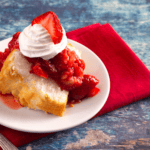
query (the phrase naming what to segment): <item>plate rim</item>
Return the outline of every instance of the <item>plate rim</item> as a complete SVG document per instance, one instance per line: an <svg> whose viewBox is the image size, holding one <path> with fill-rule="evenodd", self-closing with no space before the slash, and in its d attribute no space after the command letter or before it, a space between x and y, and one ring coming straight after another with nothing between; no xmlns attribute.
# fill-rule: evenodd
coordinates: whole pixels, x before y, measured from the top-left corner
<svg viewBox="0 0 150 150"><path fill-rule="evenodd" d="M54 130L38 130L38 131L36 130L32 131L34 130L25 129L12 126L6 123L0 123L2 125L6 127L20 131L34 133L48 133L61 131L65 130L70 129L79 125L80 125L94 117L103 107L105 104L108 98L110 91L110 79L109 74L106 67L100 58L91 50L87 47L82 44L71 39L67 39L69 40L67 41L73 45L73 43L74 43L89 50L94 56L95 57L97 57L101 63L105 72L107 75L108 87L107 94L105 96L105 100L103 104L100 108L99 111L96 112L91 115L85 119L82 119L84 120L79 122L81 123L76 123L68 127L66 125L66 127ZM1 41L0 40L0 45L1 43L2 42L12 39L10 38L6 39L5 39Z"/></svg>

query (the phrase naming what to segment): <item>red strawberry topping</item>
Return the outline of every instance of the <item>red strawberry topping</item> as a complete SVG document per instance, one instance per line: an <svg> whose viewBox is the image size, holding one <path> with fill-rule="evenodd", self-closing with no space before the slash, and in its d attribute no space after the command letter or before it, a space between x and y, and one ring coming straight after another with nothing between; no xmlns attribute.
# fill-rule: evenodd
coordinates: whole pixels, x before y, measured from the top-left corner
<svg viewBox="0 0 150 150"><path fill-rule="evenodd" d="M87 93L87 97L92 97L96 95L96 93L97 95L100 90L99 88L95 87L91 90L90 90L88 94Z"/></svg>
<svg viewBox="0 0 150 150"><path fill-rule="evenodd" d="M71 51L67 46L65 49L53 58L48 60L45 60L39 57L40 58L32 58L26 57L27 60L32 64L31 67L30 73L33 73L41 77L46 78L46 79L50 77L58 83L62 90L64 89L69 91L69 98L68 102L69 106L73 107L75 103L80 103L84 98L88 97L92 97L96 95L100 90L95 86L100 82L94 76L90 75L86 75L83 73L85 68L85 64L83 60L78 57L74 51ZM9 54L13 49L18 49L19 51L19 46L18 39L20 32L16 32L18 33L14 34L12 39L9 43L7 48L6 48L4 52L0 52L0 69L1 69L5 60ZM48 16L53 14L52 12L47 12L49 13L43 16ZM38 19L34 21L33 19L33 25ZM48 19L46 18L46 20L50 20Z"/></svg>
<svg viewBox="0 0 150 150"><path fill-rule="evenodd" d="M48 75L47 73L42 70L41 65L40 63L37 63L33 66L31 66L31 70L30 73L33 73L41 77L43 77L47 79Z"/></svg>
<svg viewBox="0 0 150 150"><path fill-rule="evenodd" d="M33 25L36 24L41 24L48 32L51 36L52 39L54 43L55 44L61 43L60 42L62 39L63 35L63 31L59 20L57 16L54 12L48 11L50 12L47 12L37 17L33 20L31 24Z"/></svg>
<svg viewBox="0 0 150 150"><path fill-rule="evenodd" d="M19 49L18 36L19 38L20 32L18 32L14 34L12 39L8 44L8 48L6 48L4 52L0 52L0 71L2 67L4 62L9 54L10 54L11 51L15 49Z"/></svg>
<svg viewBox="0 0 150 150"><path fill-rule="evenodd" d="M72 100L72 99L75 100L80 100L87 96L89 97L90 96L92 96L92 94L96 94L95 95L100 91L95 91L95 93L91 91L94 87L95 89L95 86L99 83L98 78L97 80L94 76L90 75L84 75L83 78L82 82L83 82L81 86L76 88L77 89L72 89L74 90L70 91L69 95L69 99ZM90 95L88 96L88 93L91 92Z"/></svg>

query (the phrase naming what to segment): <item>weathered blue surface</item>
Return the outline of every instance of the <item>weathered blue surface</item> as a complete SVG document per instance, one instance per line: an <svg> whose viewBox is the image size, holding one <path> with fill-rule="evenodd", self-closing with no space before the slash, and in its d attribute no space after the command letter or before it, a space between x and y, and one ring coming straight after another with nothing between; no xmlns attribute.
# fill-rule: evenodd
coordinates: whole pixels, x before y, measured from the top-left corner
<svg viewBox="0 0 150 150"><path fill-rule="evenodd" d="M150 0L77 0L56 0L58 1L50 0L0 0L0 40L10 37L17 31L22 31L25 27L29 25L33 18L49 10L54 11L59 17L62 24L66 31L70 31L82 27L98 22L102 24L110 23L113 27L150 70ZM91 120L75 128L53 134L28 144L19 148L19 150L31 149L36 150L46 150L69 149L124 149L150 149L150 104L149 102L150 98L130 105Z"/></svg>
<svg viewBox="0 0 150 150"><path fill-rule="evenodd" d="M77 0L79 1L71 0L59 0L55 1L51 0L10 0L12 1L6 0L0 0L0 40L10 37L19 30L21 31L28 25L29 25L33 18L47 11L51 10L55 12L58 16L60 20L66 31L70 31L84 26L99 22L100 24L110 23L119 34L121 36L143 61L150 69L150 52L149 54L150 46L150 0L85 0Z"/></svg>

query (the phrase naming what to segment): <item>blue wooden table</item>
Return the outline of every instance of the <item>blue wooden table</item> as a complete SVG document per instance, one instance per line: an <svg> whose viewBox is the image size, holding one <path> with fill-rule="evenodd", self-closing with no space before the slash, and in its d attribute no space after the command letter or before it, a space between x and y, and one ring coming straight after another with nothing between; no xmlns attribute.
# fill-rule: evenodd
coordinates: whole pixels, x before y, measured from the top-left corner
<svg viewBox="0 0 150 150"><path fill-rule="evenodd" d="M12 36L16 31L21 31L30 24L33 18L49 10L54 11L60 19L62 26L65 28L66 32L98 22L102 24L110 23L117 32L145 64L150 70L150 0L55 0L6 0L0 0L0 40L2 40ZM66 150L71 149L86 149L90 150L97 149L117 150L130 149L150 149L150 98L145 99L96 118L92 119L77 127L56 133L32 142L19 148L19 150L58 150L62 149Z"/></svg>

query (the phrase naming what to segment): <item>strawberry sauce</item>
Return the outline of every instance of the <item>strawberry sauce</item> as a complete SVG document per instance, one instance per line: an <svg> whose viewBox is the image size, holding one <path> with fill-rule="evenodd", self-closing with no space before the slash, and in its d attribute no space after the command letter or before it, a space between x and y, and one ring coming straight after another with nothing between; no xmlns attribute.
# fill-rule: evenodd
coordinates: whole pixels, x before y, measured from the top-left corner
<svg viewBox="0 0 150 150"><path fill-rule="evenodd" d="M17 110L21 108L22 108L22 107L14 97L13 95L9 94L1 94L0 92L0 101L6 105L8 107L12 109Z"/></svg>
<svg viewBox="0 0 150 150"><path fill-rule="evenodd" d="M6 48L4 52L0 52L0 71L2 67L5 60L12 50L17 49L19 49L18 36L19 38L20 32L16 32L18 33L14 34L12 39L8 44L8 48ZM22 107L19 103L14 97L13 95L9 94L1 94L0 92L0 101L6 105L8 107L15 110L22 108Z"/></svg>

